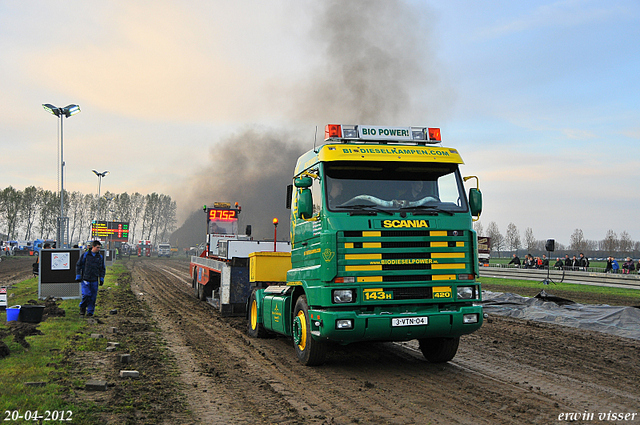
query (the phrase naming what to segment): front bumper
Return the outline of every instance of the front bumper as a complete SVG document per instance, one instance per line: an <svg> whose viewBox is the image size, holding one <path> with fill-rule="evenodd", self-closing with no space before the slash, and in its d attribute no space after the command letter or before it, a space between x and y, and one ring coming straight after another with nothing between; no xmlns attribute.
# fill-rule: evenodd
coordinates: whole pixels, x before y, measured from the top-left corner
<svg viewBox="0 0 640 425"><path fill-rule="evenodd" d="M373 312L344 311L313 309L309 310L312 334L315 339L321 341L333 341L344 344L362 341L404 341L416 339L435 337L456 337L474 332L481 327L483 320L483 313L482 306L462 306L436 311L432 308L416 308L409 312L405 309L395 308L383 309ZM392 319L425 318L429 321L426 325L392 326ZM339 321L350 320L354 327L347 329L337 329L335 324ZM477 323L463 323L463 317L469 317L477 314Z"/></svg>

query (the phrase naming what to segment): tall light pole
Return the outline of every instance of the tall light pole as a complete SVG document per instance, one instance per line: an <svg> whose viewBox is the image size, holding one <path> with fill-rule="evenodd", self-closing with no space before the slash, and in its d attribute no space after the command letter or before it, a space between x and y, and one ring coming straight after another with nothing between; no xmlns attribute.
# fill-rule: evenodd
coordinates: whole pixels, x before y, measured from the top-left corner
<svg viewBox="0 0 640 425"><path fill-rule="evenodd" d="M44 109L48 112L60 118L60 150L61 172L60 179L61 183L60 196L61 200L60 213L60 217L58 221L58 234L57 238L58 242L58 248L62 247L66 248L67 246L65 239L65 222L68 227L68 220L64 215L64 167L65 163L63 157L63 117L67 118L80 112L80 107L75 104L71 104L63 108L60 108L50 104L43 104Z"/></svg>
<svg viewBox="0 0 640 425"><path fill-rule="evenodd" d="M97 219L96 221L99 221L101 217L101 182L102 178L111 173L107 170L101 173L94 169L94 170L91 171L98 177L99 181L99 186L98 195L99 203Z"/></svg>

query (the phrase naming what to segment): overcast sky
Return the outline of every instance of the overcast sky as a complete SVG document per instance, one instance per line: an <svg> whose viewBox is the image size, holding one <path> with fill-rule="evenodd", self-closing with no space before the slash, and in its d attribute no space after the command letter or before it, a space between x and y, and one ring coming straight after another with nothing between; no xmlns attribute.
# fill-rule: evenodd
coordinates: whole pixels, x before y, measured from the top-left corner
<svg viewBox="0 0 640 425"><path fill-rule="evenodd" d="M203 0L105 1L71 0L63 2L0 0L0 189L11 185L19 190L31 185L57 191L58 158L57 119L42 108L43 103L80 105L83 112L64 121L65 190L97 193L97 178L90 170L111 171L102 184L102 192L165 193L177 201L181 221L200 205L235 197L233 185L246 193L256 183L276 187L284 199L284 182L277 173L292 174L296 154L312 147L316 126L321 136L325 123L433 126L442 128L443 145L458 148L464 160L463 175L478 175L484 197L483 226L495 220L503 234L511 221L522 233L530 226L537 239L555 238L566 245L573 230L580 227L586 239L601 240L609 229L628 232L634 240L640 240L640 149L640 2L630 1L358 1L225 1Z"/></svg>

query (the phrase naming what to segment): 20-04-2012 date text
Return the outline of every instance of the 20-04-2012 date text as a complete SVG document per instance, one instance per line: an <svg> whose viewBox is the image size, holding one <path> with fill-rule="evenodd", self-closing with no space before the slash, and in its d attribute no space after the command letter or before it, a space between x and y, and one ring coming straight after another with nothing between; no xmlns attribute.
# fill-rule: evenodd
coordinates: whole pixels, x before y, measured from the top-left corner
<svg viewBox="0 0 640 425"><path fill-rule="evenodd" d="M23 412L16 410L5 410L3 421L9 421L13 422L22 421L42 421L53 422L57 421L64 422L73 421L73 412L70 410L46 410L42 412L37 410L33 411L28 410Z"/></svg>

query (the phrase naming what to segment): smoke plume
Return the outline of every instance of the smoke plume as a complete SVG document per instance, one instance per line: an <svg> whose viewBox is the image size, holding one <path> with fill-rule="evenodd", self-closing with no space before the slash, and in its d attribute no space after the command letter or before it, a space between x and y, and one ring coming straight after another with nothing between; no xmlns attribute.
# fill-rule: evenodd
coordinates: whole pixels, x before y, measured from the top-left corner
<svg viewBox="0 0 640 425"><path fill-rule="evenodd" d="M434 77L425 64L429 54L420 23L422 19L417 11L402 1L370 0L354 2L334 0L315 3L314 7L321 8L310 30L309 51L318 51L317 64L311 64L306 77L299 81L278 84L277 90L265 88L266 96L273 100L273 110L269 111L270 115L278 114L278 122L290 122L298 128L307 128L309 137L317 124L320 138L325 123L399 125L412 125L415 116L424 121L426 110L415 112L416 96L437 88ZM280 222L278 239L288 238L289 210L285 209L286 186L290 184L297 157L303 152L311 148L311 137L303 139L295 138L280 130L260 130L253 128L215 142L211 148L210 165L189 182L189 187L195 188L187 205L190 211L199 211L203 204L211 204L215 201L239 202L242 207L241 232L246 224L251 224L256 238L273 237L272 217L277 217ZM200 211L201 224L197 225L199 229L205 229L205 215ZM198 243L203 240L204 230L199 231ZM198 214L191 219L197 221Z"/></svg>

